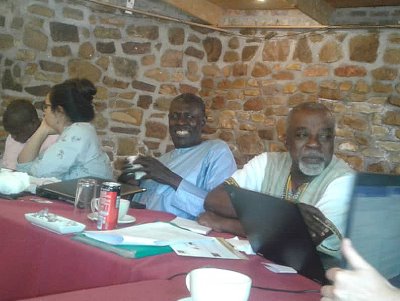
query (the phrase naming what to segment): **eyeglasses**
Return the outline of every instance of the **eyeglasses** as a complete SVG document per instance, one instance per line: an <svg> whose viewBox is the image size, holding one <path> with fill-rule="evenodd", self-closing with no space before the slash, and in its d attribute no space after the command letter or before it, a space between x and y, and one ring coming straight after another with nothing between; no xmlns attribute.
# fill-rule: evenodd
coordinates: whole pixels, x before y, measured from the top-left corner
<svg viewBox="0 0 400 301"><path fill-rule="evenodd" d="M51 107L51 104L46 104L44 101L42 104L41 110L42 108L42 111L44 111L49 107Z"/></svg>

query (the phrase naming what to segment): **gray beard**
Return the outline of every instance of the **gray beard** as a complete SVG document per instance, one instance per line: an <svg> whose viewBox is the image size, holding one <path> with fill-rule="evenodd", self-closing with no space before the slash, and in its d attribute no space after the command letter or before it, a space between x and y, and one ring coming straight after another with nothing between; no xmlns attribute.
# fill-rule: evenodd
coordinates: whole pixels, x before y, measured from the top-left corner
<svg viewBox="0 0 400 301"><path fill-rule="evenodd" d="M316 176L320 175L325 168L325 163L323 162L315 164L308 164L301 161L299 163L299 168L302 173L308 176Z"/></svg>

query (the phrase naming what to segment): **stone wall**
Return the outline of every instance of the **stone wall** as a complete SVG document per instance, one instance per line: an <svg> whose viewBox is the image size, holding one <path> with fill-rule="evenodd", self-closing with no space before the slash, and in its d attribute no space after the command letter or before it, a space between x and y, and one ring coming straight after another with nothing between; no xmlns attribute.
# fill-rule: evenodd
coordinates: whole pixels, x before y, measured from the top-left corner
<svg viewBox="0 0 400 301"><path fill-rule="evenodd" d="M95 103L97 115L95 122L100 139L111 158L117 174L125 156L135 151L142 141L156 157L173 147L168 134L167 112L171 98L182 92L199 93L206 102L208 119L204 134L205 139L219 138L228 142L239 164L243 164L251 157L265 150L283 150L285 119L289 108L303 101L319 99L335 111L338 123L336 153L358 170L367 171L400 173L400 76L398 70L400 63L400 34L398 30L382 29L373 31L361 30L341 30L325 32L245 30L228 34L193 26L136 15L128 15L119 10L82 1L39 0L35 1L7 0L0 2L0 76L1 84L0 115L10 100L20 97L28 98L39 106L52 85L71 77L87 77L99 87ZM6 134L0 126L0 140L4 143Z"/></svg>

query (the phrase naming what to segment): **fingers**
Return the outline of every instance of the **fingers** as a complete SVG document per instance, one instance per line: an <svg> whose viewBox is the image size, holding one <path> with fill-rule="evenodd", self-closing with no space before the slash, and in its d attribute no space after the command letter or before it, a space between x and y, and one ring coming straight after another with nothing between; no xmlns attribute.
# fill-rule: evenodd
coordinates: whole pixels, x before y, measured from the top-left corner
<svg viewBox="0 0 400 301"><path fill-rule="evenodd" d="M344 239L342 243L342 251L344 256L350 265L355 269L367 269L372 267L358 254L358 253L352 246L351 241L348 239Z"/></svg>
<svg viewBox="0 0 400 301"><path fill-rule="evenodd" d="M333 290L333 286L331 285L326 285L322 287L321 288L321 294L323 298L320 300L333 300L334 298Z"/></svg>
<svg viewBox="0 0 400 301"><path fill-rule="evenodd" d="M331 233L330 229L326 227L324 223L321 223L319 218L315 218L317 217L310 210L306 209L301 211L304 220L307 225L312 238L314 242L314 243L318 244L324 239L330 235Z"/></svg>
<svg viewBox="0 0 400 301"><path fill-rule="evenodd" d="M121 175L130 176L128 177L133 177L133 178L135 177L135 173L138 172L140 172L144 170L140 168L134 168L127 166L128 167L124 168L121 174Z"/></svg>
<svg viewBox="0 0 400 301"><path fill-rule="evenodd" d="M135 174L129 171L121 173L117 180L119 182L126 183L129 179L133 179L135 178Z"/></svg>
<svg viewBox="0 0 400 301"><path fill-rule="evenodd" d="M144 165L149 165L153 163L158 163L160 162L156 159L152 157L146 156L141 156L141 155L137 157L132 163Z"/></svg>
<svg viewBox="0 0 400 301"><path fill-rule="evenodd" d="M326 238L330 236L332 232L328 225L330 224L330 221L326 219L322 212L319 209L309 205L301 204L300 209L305 222L309 228L310 233L313 239L320 237L321 241Z"/></svg>
<svg viewBox="0 0 400 301"><path fill-rule="evenodd" d="M126 160L122 168L123 170L123 172L125 172L129 170L134 171L143 171L143 165L130 162L127 160Z"/></svg>
<svg viewBox="0 0 400 301"><path fill-rule="evenodd" d="M303 214L304 213L305 213L312 216L316 216L322 218L324 218L324 216L321 211L317 208L311 205L310 205L303 203L298 203L298 205Z"/></svg>
<svg viewBox="0 0 400 301"><path fill-rule="evenodd" d="M332 281L333 283L336 279L336 276L338 272L342 270L343 269L337 268L331 268L329 269L328 269L326 273L326 277L327 279Z"/></svg>
<svg viewBox="0 0 400 301"><path fill-rule="evenodd" d="M199 224L205 226L209 226L209 225L207 217L207 212L204 212L200 214L197 218L198 219L196 219Z"/></svg>
<svg viewBox="0 0 400 301"><path fill-rule="evenodd" d="M138 181L135 180L135 177L133 173L123 173L118 177L117 181L123 183L127 183L136 186L138 186Z"/></svg>

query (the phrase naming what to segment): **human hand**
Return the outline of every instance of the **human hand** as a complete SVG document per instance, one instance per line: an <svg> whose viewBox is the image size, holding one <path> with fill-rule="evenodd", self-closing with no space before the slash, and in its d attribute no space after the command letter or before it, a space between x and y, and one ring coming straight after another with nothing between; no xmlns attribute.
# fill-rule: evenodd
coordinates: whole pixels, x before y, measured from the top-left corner
<svg viewBox="0 0 400 301"><path fill-rule="evenodd" d="M219 225L219 216L214 213L210 211L206 211L202 213L197 217L197 222L201 225L211 228L215 231L220 232L222 232L222 230L220 226Z"/></svg>
<svg viewBox="0 0 400 301"><path fill-rule="evenodd" d="M352 246L349 239L344 239L342 243L342 251L344 256L352 268L352 270L346 270L338 268L329 269L326 274L327 278L333 282L333 285L326 285L321 288L322 301L374 301L378 300L383 301L391 301L400 300L400 290L395 288L369 264L360 256Z"/></svg>
<svg viewBox="0 0 400 301"><path fill-rule="evenodd" d="M58 134L56 130L49 126L45 119L42 119L41 123L37 131L38 132L44 136L46 136L54 134Z"/></svg>
<svg viewBox="0 0 400 301"><path fill-rule="evenodd" d="M135 171L137 170L132 170L131 166L130 164L126 164L123 169L122 173L121 174L118 178L117 181L121 183L125 183L130 184L135 186L139 186L139 182L135 177Z"/></svg>
<svg viewBox="0 0 400 301"><path fill-rule="evenodd" d="M310 234L313 241L315 245L319 245L322 241L334 233L330 230L336 227L329 221L319 209L313 206L306 204L302 203L298 203L298 205L304 220L307 225Z"/></svg>
<svg viewBox="0 0 400 301"><path fill-rule="evenodd" d="M239 236L246 237L245 232L239 220L235 218L229 218L221 216L213 212L209 211L206 211L198 216L197 220L199 224L209 227L218 232L226 232L234 234Z"/></svg>
<svg viewBox="0 0 400 301"><path fill-rule="evenodd" d="M138 156L131 164L138 164L142 167L136 168L135 167L135 171L139 172L143 172L147 173L141 179L151 179L160 183L168 185L172 187L176 190L182 180L180 176L176 174L158 160L152 157L148 156Z"/></svg>

